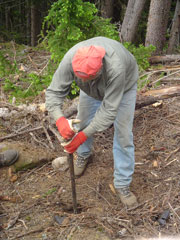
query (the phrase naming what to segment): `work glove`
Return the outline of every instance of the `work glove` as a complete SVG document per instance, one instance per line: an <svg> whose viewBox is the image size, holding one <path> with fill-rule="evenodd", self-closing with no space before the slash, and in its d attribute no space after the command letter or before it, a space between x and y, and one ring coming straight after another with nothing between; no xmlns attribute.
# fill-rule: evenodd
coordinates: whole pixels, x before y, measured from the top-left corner
<svg viewBox="0 0 180 240"><path fill-rule="evenodd" d="M77 131L74 127L73 125L78 123L81 121L77 119L73 119L69 120L64 117L60 117L56 122L56 125L60 134L63 138L67 140L72 139L75 134Z"/></svg>
<svg viewBox="0 0 180 240"><path fill-rule="evenodd" d="M87 139L87 137L82 130L81 132L77 133L73 138L73 139L68 142L64 142L60 144L64 147L65 151L66 152L70 153L74 153L80 145L84 143Z"/></svg>

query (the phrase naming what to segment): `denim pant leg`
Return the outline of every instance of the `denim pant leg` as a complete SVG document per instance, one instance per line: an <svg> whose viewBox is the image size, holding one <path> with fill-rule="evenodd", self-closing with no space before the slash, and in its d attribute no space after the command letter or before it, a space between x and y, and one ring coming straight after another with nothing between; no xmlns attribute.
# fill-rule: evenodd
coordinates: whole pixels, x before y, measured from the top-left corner
<svg viewBox="0 0 180 240"><path fill-rule="evenodd" d="M80 92L78 110L77 119L79 119L81 120L80 124L77 124L78 131L79 130L81 130L85 128L90 122L94 116L101 103L101 101L99 101L89 96L81 90ZM80 146L77 150L77 155L85 158L90 156L91 154L91 150L93 142L93 137L89 137L86 141L86 142L81 145Z"/></svg>
<svg viewBox="0 0 180 240"><path fill-rule="evenodd" d="M132 180L132 176L134 172L135 159L134 158L134 152L133 135L132 130L133 124L134 114L136 99L137 84L135 84L129 91L124 94L121 102L119 108L117 116L114 123L114 133L113 146L114 168L114 184L115 188L120 188L124 186L129 186Z"/></svg>

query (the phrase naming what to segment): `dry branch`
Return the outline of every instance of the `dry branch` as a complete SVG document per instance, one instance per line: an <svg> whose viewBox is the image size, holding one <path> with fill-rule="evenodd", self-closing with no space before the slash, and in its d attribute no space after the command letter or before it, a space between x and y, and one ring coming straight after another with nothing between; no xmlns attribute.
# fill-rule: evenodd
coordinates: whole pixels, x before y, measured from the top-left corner
<svg viewBox="0 0 180 240"><path fill-rule="evenodd" d="M0 142L6 139L12 138L20 135L23 135L30 132L35 131L42 129L44 128L41 126L37 127L36 127L28 130L13 134L10 134L6 136L0 138Z"/></svg>
<svg viewBox="0 0 180 240"><path fill-rule="evenodd" d="M16 240L25 236L26 236L36 233L45 231L44 230L43 226L42 228L41 228L34 230L24 233L21 234L16 236L13 238L10 239L12 240Z"/></svg>

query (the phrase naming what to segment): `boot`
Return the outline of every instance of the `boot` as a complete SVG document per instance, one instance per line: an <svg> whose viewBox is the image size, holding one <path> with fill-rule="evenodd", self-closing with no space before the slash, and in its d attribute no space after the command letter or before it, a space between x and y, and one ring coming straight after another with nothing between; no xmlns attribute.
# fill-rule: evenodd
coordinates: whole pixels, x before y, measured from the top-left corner
<svg viewBox="0 0 180 240"><path fill-rule="evenodd" d="M138 205L137 199L135 195L130 191L128 185L127 187L119 188L116 189L117 193L117 195L120 199L123 204L128 208L126 209L132 209L137 207Z"/></svg>
<svg viewBox="0 0 180 240"><path fill-rule="evenodd" d="M0 154L0 167L9 166L16 162L19 156L19 153L15 150L7 150L1 153Z"/></svg>
<svg viewBox="0 0 180 240"><path fill-rule="evenodd" d="M75 160L74 161L74 175L77 177L81 176L85 170L90 159L90 157L84 158L80 156L76 156Z"/></svg>

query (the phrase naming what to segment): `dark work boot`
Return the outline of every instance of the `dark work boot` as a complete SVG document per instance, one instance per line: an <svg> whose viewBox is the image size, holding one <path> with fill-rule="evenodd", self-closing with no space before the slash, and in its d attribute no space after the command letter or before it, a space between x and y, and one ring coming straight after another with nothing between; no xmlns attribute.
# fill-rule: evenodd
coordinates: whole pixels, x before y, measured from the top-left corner
<svg viewBox="0 0 180 240"><path fill-rule="evenodd" d="M138 205L137 199L135 195L129 190L129 186L126 187L126 186L122 188L116 188L117 194L117 195L120 199L123 204L128 208L126 209L132 209L137 207Z"/></svg>
<svg viewBox="0 0 180 240"><path fill-rule="evenodd" d="M19 156L19 153L15 150L7 150L5 151L0 153L0 167L9 166L16 162Z"/></svg>

